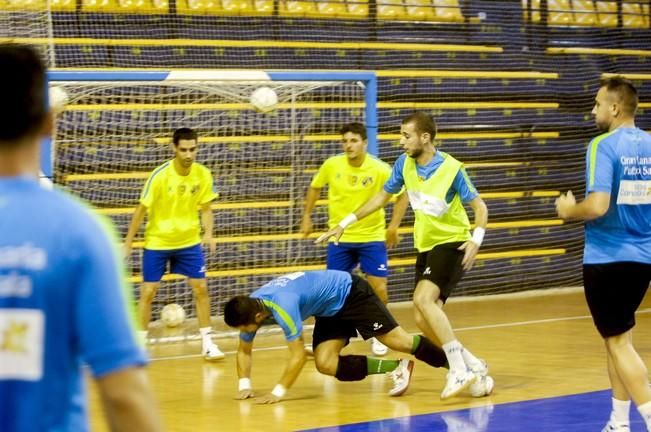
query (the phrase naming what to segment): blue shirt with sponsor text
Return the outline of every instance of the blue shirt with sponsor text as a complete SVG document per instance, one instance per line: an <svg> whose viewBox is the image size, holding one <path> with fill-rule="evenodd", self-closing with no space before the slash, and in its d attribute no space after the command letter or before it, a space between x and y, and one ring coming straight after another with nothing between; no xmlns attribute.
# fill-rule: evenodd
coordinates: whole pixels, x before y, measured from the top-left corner
<svg viewBox="0 0 651 432"><path fill-rule="evenodd" d="M651 263L651 135L638 128L621 127L593 139L588 148L586 158L586 194L593 192L605 192L610 194L610 204L606 215L585 223L585 235L584 264L594 264L616 262L630 262Z"/></svg>
<svg viewBox="0 0 651 432"><path fill-rule="evenodd" d="M0 432L85 431L89 429L86 411L86 397L82 364L87 364L95 377L101 377L124 368L145 364L145 356L136 342L128 307L124 275L114 242L105 231L100 221L86 208L60 191L43 189L34 179L21 178L0 178Z"/></svg>

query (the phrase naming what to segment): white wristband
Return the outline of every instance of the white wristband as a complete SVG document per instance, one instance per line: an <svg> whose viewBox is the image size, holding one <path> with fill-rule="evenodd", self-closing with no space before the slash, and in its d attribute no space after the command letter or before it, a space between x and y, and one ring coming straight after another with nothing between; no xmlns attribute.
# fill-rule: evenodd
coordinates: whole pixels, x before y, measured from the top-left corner
<svg viewBox="0 0 651 432"><path fill-rule="evenodd" d="M345 217L340 221L338 225L342 228L344 229L347 227L351 224L357 221L358 219L354 213L351 213Z"/></svg>
<svg viewBox="0 0 651 432"><path fill-rule="evenodd" d="M281 398L285 395L286 391L285 387L280 384L277 384L270 393L279 398Z"/></svg>
<svg viewBox="0 0 651 432"><path fill-rule="evenodd" d="M240 391L247 390L251 390L252 388L252 386L250 378L240 378L239 381L238 390Z"/></svg>
<svg viewBox="0 0 651 432"><path fill-rule="evenodd" d="M479 246L481 246L482 243L484 238L485 233L485 229L481 227L476 227L473 232L471 241Z"/></svg>

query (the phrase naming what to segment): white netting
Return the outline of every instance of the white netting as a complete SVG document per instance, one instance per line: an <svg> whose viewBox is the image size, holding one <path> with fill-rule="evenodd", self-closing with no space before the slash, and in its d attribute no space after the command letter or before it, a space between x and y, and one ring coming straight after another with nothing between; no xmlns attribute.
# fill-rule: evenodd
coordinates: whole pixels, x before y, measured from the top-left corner
<svg viewBox="0 0 651 432"><path fill-rule="evenodd" d="M49 1L43 0L39 1L31 0L6 0L0 2L0 40L6 41L18 38L22 42L32 43L42 54L43 59L48 66L52 67L56 66L53 37L53 23Z"/></svg>
<svg viewBox="0 0 651 432"><path fill-rule="evenodd" d="M219 304L234 294L247 292L274 274L292 271L295 266L324 266L324 248L313 246L311 240L304 240L296 233L304 195L316 167L327 157L340 151L338 131L342 124L353 121L364 121L364 87L358 82L277 82L263 84L274 89L279 99L276 109L266 114L254 110L249 103L250 94L263 83L178 82L79 82L59 84L69 94L70 102L59 119L56 138L55 180L98 207L100 212L113 218L123 238L147 175L157 166L174 156L169 146L172 132L179 127L190 127L198 132L200 146L197 160L212 170L220 197L215 203L215 232L218 243L218 254L207 257L209 284L215 313ZM191 311L192 291L175 277L163 284L156 298L155 311L165 304L175 302ZM134 273L133 282L139 281L142 241L138 236L135 251L129 261ZM321 227L325 226L325 207L320 205L317 220Z"/></svg>

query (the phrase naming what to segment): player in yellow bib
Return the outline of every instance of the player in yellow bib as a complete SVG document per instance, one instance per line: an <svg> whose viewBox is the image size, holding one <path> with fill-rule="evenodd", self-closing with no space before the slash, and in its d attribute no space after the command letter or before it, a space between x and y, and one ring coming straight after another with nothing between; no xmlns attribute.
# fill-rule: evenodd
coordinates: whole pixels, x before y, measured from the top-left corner
<svg viewBox="0 0 651 432"><path fill-rule="evenodd" d="M187 127L174 131L173 140L174 158L157 167L150 175L144 187L124 242L125 256L129 257L134 238L147 214L148 218L145 230L142 266L143 282L140 293L139 308L143 331L142 337L146 337L148 325L151 317L151 305L169 261L170 272L186 276L196 298L196 308L202 341L202 354L206 360L219 360L225 356L211 340L210 299L207 288L205 259L201 245L202 241L199 210L204 229L203 243L210 248L211 253L215 253L215 244L212 238L213 226L212 201L218 197L213 188L213 178L209 169L195 161L198 149L197 133Z"/></svg>
<svg viewBox="0 0 651 432"><path fill-rule="evenodd" d="M485 362L478 359L460 344L454 333L447 317L442 308L446 300L466 270L471 268L483 239L488 213L486 206L469 179L461 163L449 155L437 150L433 143L436 132L436 124L430 115L420 112L416 112L403 120L401 127L401 143L405 151L395 162L392 174L382 190L357 210L343 218L339 224L316 240L320 242L332 236L338 241L348 226L383 207L390 199L392 195L406 188L415 217L414 230L414 242L418 252L416 264L416 286L413 297L416 323L429 339L440 341L445 352L450 366L447 383L441 394L442 399L450 398L469 387L473 396L485 396L493 390L493 379L487 375L488 369ZM470 204L475 214L475 232L471 235L469 221L462 203Z"/></svg>
<svg viewBox="0 0 651 432"><path fill-rule="evenodd" d="M305 206L300 231L306 236L312 232L313 228L311 213L321 193L322 187L328 186L328 228L333 228L349 213L351 208L359 207L382 190L384 184L391 174L391 167L381 160L367 153L367 135L365 126L360 123L348 123L341 128L343 153L328 158L322 165L313 179L305 199ZM394 247L398 242L397 230L408 203L406 199L396 201L391 222L386 230L385 213L383 208L379 208L365 219L351 225L338 242L328 243L326 263L327 269L351 272L359 264L373 290L383 303L388 303L387 282L388 268L387 247ZM388 349L376 339L372 338L371 346L374 355L385 355Z"/></svg>

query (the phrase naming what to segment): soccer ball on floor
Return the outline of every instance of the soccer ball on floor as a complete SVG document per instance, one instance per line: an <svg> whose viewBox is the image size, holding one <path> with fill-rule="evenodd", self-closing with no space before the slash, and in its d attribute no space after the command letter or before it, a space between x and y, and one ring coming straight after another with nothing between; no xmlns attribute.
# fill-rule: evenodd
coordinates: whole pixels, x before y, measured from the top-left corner
<svg viewBox="0 0 651 432"><path fill-rule="evenodd" d="M185 319L185 312L182 306L175 303L170 304L166 304L161 311L161 321L168 327L175 327L183 323Z"/></svg>
<svg viewBox="0 0 651 432"><path fill-rule="evenodd" d="M272 88L264 86L258 88L252 93L250 97L250 101L251 105L259 111L265 113L270 111L274 109L278 102L278 95Z"/></svg>

